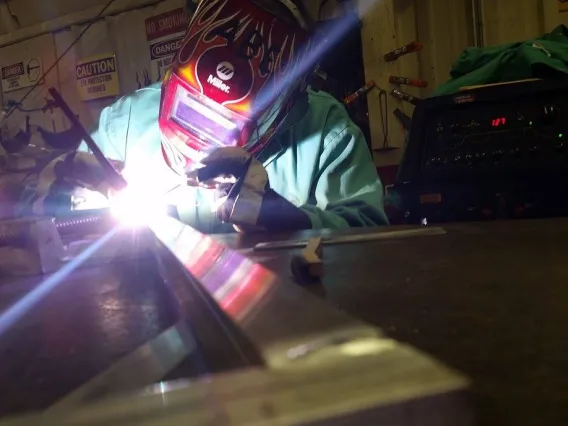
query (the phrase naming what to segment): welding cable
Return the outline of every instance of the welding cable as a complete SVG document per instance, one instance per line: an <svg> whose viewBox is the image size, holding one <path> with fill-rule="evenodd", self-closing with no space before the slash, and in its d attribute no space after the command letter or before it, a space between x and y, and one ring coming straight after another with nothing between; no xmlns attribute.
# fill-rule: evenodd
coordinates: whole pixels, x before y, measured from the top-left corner
<svg viewBox="0 0 568 426"><path fill-rule="evenodd" d="M13 108L17 109L21 112L28 113L38 112L42 112L44 111L44 107L39 108L27 109L22 107L21 104L14 101L9 100L6 105L9 108Z"/></svg>
<svg viewBox="0 0 568 426"><path fill-rule="evenodd" d="M74 46L91 27L94 23L100 19L104 13L112 4L116 0L110 0L101 10L87 25L69 46L64 51L46 71L37 80L24 95L20 101L14 103L8 110L0 119L0 123L9 117L29 96L35 89L54 68L58 65L61 60Z"/></svg>

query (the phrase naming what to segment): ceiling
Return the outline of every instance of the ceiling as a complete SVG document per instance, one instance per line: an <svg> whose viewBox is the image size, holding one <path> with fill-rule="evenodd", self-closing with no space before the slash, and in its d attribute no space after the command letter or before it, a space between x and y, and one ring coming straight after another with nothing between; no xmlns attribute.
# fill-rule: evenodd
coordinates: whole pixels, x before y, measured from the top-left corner
<svg viewBox="0 0 568 426"><path fill-rule="evenodd" d="M0 0L0 34L4 34L19 29L31 26L60 17L66 15L84 10L99 5L103 6L109 0Z"/></svg>

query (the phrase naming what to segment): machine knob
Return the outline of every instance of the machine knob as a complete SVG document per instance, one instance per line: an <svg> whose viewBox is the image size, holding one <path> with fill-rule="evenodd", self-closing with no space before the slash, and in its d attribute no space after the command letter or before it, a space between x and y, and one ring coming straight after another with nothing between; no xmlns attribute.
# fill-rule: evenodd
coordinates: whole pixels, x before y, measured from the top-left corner
<svg viewBox="0 0 568 426"><path fill-rule="evenodd" d="M549 104L543 107L541 114L541 120L544 125L551 125L555 123L558 119L559 117L559 111L558 109L555 105Z"/></svg>
<svg viewBox="0 0 568 426"><path fill-rule="evenodd" d="M499 160L503 157L503 151L501 150L496 150L494 151L493 152L493 156L494 160L498 161Z"/></svg>

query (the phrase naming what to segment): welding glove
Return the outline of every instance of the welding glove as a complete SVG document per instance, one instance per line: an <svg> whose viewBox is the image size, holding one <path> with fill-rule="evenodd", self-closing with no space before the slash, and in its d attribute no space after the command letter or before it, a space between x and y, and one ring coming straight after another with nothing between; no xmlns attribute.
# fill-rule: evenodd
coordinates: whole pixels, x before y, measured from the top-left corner
<svg viewBox="0 0 568 426"><path fill-rule="evenodd" d="M216 215L221 221L232 223L236 230L240 232L266 231L273 232L298 230L311 228L311 221L305 213L270 188L267 172L261 163L243 149L234 147L222 147L214 150L205 158L201 162L203 166L188 175L188 184L214 188L216 192L216 203L214 207Z"/></svg>
<svg viewBox="0 0 568 426"><path fill-rule="evenodd" d="M108 207L107 197L111 188L104 169L92 154L84 152L73 152L64 154L55 158L39 173L37 185L35 189L35 199L32 206L33 213L43 215L58 215L67 213L74 210L84 210ZM116 166L120 166L117 162Z"/></svg>

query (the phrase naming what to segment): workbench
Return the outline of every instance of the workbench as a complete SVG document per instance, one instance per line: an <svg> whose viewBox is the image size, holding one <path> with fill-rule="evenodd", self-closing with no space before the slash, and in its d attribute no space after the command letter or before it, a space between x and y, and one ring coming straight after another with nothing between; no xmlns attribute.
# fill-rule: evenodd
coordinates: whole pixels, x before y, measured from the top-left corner
<svg viewBox="0 0 568 426"><path fill-rule="evenodd" d="M565 306L568 299L566 255L568 251L568 219L505 222L443 224L444 234L382 239L354 244L327 244L323 246L324 275L320 283L305 285L306 290L352 316L379 327L387 336L420 349L472 379L475 407L480 425L510 425L563 424L568 415L565 393L568 383L567 366L563 359L568 345L563 333L568 313ZM86 267L52 290L51 296L34 308L34 312L5 332L0 340L0 414L47 408L70 391L177 322L180 316L172 295L160 290L163 278L156 276L149 257L140 256L117 265ZM269 241L304 240L314 236L328 238L354 234L376 233L377 229L357 229L346 231L312 231L286 235L216 235L212 238L294 282L289 264L300 249L254 250L255 244ZM205 347L167 377L191 377L259 364L252 350L246 355L235 353L234 346L220 344ZM4 309L37 286L37 277L4 279L0 288L0 310ZM206 316L202 302L189 300L192 331L201 337L219 332L210 322L199 320ZM407 229L394 226L379 232Z"/></svg>
<svg viewBox="0 0 568 426"><path fill-rule="evenodd" d="M470 377L479 425L565 425L568 418L568 375L566 326L568 322L568 219L549 219L497 222L443 224L446 235L385 240L358 244L324 246L325 275L320 286L311 289L337 307L370 323L380 326L389 336L423 350ZM290 274L289 263L292 250L266 251L258 252L249 249L267 238L263 236L218 236L220 241L241 250L281 275ZM310 231L299 235L274 237L273 239L305 239L319 233ZM345 234L342 230L331 235ZM371 233L375 230L357 231Z"/></svg>

